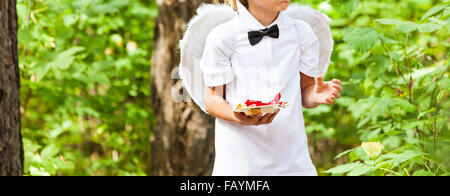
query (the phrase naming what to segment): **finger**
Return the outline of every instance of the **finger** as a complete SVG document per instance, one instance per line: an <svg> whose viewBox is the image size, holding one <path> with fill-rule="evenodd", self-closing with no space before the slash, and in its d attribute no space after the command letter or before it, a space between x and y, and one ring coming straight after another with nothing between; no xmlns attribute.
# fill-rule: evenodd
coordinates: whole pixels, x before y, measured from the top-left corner
<svg viewBox="0 0 450 196"><path fill-rule="evenodd" d="M340 98L340 94L338 93L333 93L334 97L334 99Z"/></svg>
<svg viewBox="0 0 450 196"><path fill-rule="evenodd" d="M238 112L240 113L235 113L235 116L239 119L243 121L249 121L250 119L249 115L248 117L244 112Z"/></svg>
<svg viewBox="0 0 450 196"><path fill-rule="evenodd" d="M341 83L341 81L337 79L333 79L332 82L340 85Z"/></svg>
<svg viewBox="0 0 450 196"><path fill-rule="evenodd" d="M263 116L262 114L258 114L253 116L252 116L251 120L253 124L258 124Z"/></svg>
<svg viewBox="0 0 450 196"><path fill-rule="evenodd" d="M274 118L278 113L278 111L272 113L271 114L267 120L266 123L267 124L271 123Z"/></svg>
<svg viewBox="0 0 450 196"><path fill-rule="evenodd" d="M341 83L341 81L337 79L333 79L332 82L340 85Z"/></svg>
<svg viewBox="0 0 450 196"><path fill-rule="evenodd" d="M323 84L323 80L322 76L318 76L316 80L316 82L318 86L322 86Z"/></svg>
<svg viewBox="0 0 450 196"><path fill-rule="evenodd" d="M258 124L266 124L268 119L271 117L272 113L268 113L266 114L261 118L260 119L258 122Z"/></svg>
<svg viewBox="0 0 450 196"><path fill-rule="evenodd" d="M248 122L253 125L258 125L258 123L262 117L262 114L255 114L248 116Z"/></svg>
<svg viewBox="0 0 450 196"><path fill-rule="evenodd" d="M333 100L329 98L327 98L326 101L327 104L333 104Z"/></svg>
<svg viewBox="0 0 450 196"><path fill-rule="evenodd" d="M238 121L239 124L245 125L249 125L247 121L248 121L245 116L241 115L243 114L239 112L234 112L234 115Z"/></svg>
<svg viewBox="0 0 450 196"><path fill-rule="evenodd" d="M272 122L279 112L281 110L279 110L276 112L268 119L268 123L272 123Z"/></svg>
<svg viewBox="0 0 450 196"><path fill-rule="evenodd" d="M334 84L333 87L334 88L337 90L339 91L337 92L341 92L343 90L342 86Z"/></svg>

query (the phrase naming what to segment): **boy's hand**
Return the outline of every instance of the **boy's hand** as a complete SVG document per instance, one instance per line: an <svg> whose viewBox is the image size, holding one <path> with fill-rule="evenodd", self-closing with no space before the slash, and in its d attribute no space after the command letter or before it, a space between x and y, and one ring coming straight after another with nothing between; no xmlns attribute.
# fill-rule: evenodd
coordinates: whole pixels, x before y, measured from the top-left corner
<svg viewBox="0 0 450 196"><path fill-rule="evenodd" d="M313 92L314 92L315 99L318 104L332 104L334 103L333 99L336 99L340 97L340 93L343 89L340 80L336 79L332 79L334 80L328 82L324 82L322 76L318 76L320 77L317 77Z"/></svg>
<svg viewBox="0 0 450 196"><path fill-rule="evenodd" d="M276 111L278 112L270 113L268 113L264 115L261 114L248 116L245 113L241 112L234 112L234 115L237 123L247 126L255 126L272 123L272 122L277 114L278 114L280 110Z"/></svg>

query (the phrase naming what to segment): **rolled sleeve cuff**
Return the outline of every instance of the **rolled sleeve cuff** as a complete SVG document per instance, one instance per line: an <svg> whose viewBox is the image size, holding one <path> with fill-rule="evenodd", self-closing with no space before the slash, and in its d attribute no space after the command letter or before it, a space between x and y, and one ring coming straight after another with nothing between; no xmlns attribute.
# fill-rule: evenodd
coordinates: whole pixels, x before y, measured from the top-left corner
<svg viewBox="0 0 450 196"><path fill-rule="evenodd" d="M222 71L218 72L211 72L205 73L203 74L206 87L207 86L211 87L220 86L229 83L234 79L235 75L231 67L228 67Z"/></svg>
<svg viewBox="0 0 450 196"><path fill-rule="evenodd" d="M314 78L320 76L319 70L317 69L312 69L305 66L300 66L300 72L304 73L304 74Z"/></svg>

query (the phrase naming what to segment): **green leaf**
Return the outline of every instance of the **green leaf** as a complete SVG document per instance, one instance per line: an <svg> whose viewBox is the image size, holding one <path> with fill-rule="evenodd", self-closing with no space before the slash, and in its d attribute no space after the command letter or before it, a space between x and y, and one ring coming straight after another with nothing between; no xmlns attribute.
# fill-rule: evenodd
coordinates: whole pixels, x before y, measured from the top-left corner
<svg viewBox="0 0 450 196"><path fill-rule="evenodd" d="M50 174L50 175L54 175L56 174L56 170L55 166L54 166L52 161L50 159L44 158L41 163L45 171L46 172Z"/></svg>
<svg viewBox="0 0 450 196"><path fill-rule="evenodd" d="M33 176L49 176L51 175L47 172L39 169L33 166L31 166L29 172L30 170L30 174Z"/></svg>
<svg viewBox="0 0 450 196"><path fill-rule="evenodd" d="M418 28L420 32L424 32L428 33L429 32L433 32L441 29L441 26L440 26L436 24L430 23L426 23L424 24L420 24Z"/></svg>
<svg viewBox="0 0 450 196"><path fill-rule="evenodd" d="M413 22L396 20L394 19L378 19L374 21L376 22L387 25L395 25L398 30L404 33L408 33L417 30L418 26L419 25Z"/></svg>
<svg viewBox="0 0 450 196"><path fill-rule="evenodd" d="M431 17L430 19L429 17L429 21L437 25L441 26L445 26L449 24L447 21L444 21L439 19L435 17Z"/></svg>
<svg viewBox="0 0 450 196"><path fill-rule="evenodd" d="M56 138L61 134L66 131L68 131L69 128L73 125L72 121L68 120L66 121L60 126L56 127L56 128L49 131L48 132L50 137L55 138Z"/></svg>
<svg viewBox="0 0 450 196"><path fill-rule="evenodd" d="M79 52L83 51L85 49L82 47L73 47L71 48L58 54L54 61L50 62L48 66L53 68L57 68L63 70L67 69L71 65L75 58L74 55Z"/></svg>
<svg viewBox="0 0 450 196"><path fill-rule="evenodd" d="M342 96L344 97L340 97L340 98L335 100L336 102L336 104L346 107L350 106L354 104L355 104L356 101L355 100L353 97L348 97Z"/></svg>
<svg viewBox="0 0 450 196"><path fill-rule="evenodd" d="M366 77L374 79L378 78L381 74L384 74L389 65L390 62L388 57L383 55L374 55L370 60L371 64L368 67L366 71Z"/></svg>
<svg viewBox="0 0 450 196"><path fill-rule="evenodd" d="M392 136L389 136L382 141L383 145L387 147L388 148L397 148L401 143L401 137L390 135Z"/></svg>
<svg viewBox="0 0 450 196"><path fill-rule="evenodd" d="M388 37L384 35L380 35L380 39L384 42L382 43L389 44L400 44L402 43L394 39Z"/></svg>
<svg viewBox="0 0 450 196"><path fill-rule="evenodd" d="M356 104L352 105L348 108L352 113L352 115L356 118L361 118L365 116L365 112L369 109L375 105L378 100L378 98L373 97L369 97L367 98L363 98L358 100Z"/></svg>
<svg viewBox="0 0 450 196"><path fill-rule="evenodd" d="M358 122L357 127L359 129L363 127L363 126L369 122L370 118L368 117L366 117L364 118Z"/></svg>
<svg viewBox="0 0 450 196"><path fill-rule="evenodd" d="M51 144L47 146L42 150L41 155L42 157L46 157L50 158L53 157L58 154L60 150L59 149L55 144Z"/></svg>
<svg viewBox="0 0 450 196"><path fill-rule="evenodd" d="M367 173L373 170L373 167L363 164L359 164L353 168L347 175L350 176L359 176Z"/></svg>
<svg viewBox="0 0 450 196"><path fill-rule="evenodd" d="M84 109L83 107L84 112L89 115L99 118L100 117L100 113L95 110L94 109L89 107L85 107Z"/></svg>
<svg viewBox="0 0 450 196"><path fill-rule="evenodd" d="M309 124L311 125L307 126L305 132L306 130L306 134L309 134L315 131L321 131L323 133L329 132L326 130L328 130L327 127L326 128L324 124Z"/></svg>
<svg viewBox="0 0 450 196"><path fill-rule="evenodd" d="M380 155L384 147L381 143L375 142L363 142L361 146L364 151L370 158L374 158Z"/></svg>
<svg viewBox="0 0 450 196"><path fill-rule="evenodd" d="M357 147L355 151L356 155L362 160L366 160L365 161L369 160L369 157L362 147L360 146L361 147Z"/></svg>
<svg viewBox="0 0 450 196"><path fill-rule="evenodd" d="M22 29L19 31L18 32L18 39L19 43L24 45L27 48L32 48L34 43L35 43L35 39L31 31L31 29L25 28L27 29Z"/></svg>
<svg viewBox="0 0 450 196"><path fill-rule="evenodd" d="M350 171L354 168L361 164L362 163L347 163L349 164L340 165L338 166L325 171L325 173L339 173L337 174L345 173Z"/></svg>
<svg viewBox="0 0 450 196"><path fill-rule="evenodd" d="M356 10L355 8L359 5L360 1L361 0L333 0L328 3L338 11L345 14L349 14Z"/></svg>
<svg viewBox="0 0 450 196"><path fill-rule="evenodd" d="M402 128L400 129L406 130L413 129L419 126L423 125L423 121L411 120L407 120L409 121L403 121L400 126Z"/></svg>
<svg viewBox="0 0 450 196"><path fill-rule="evenodd" d="M30 152L38 150L40 147L41 149L41 146L32 142L31 140L24 138L23 141L23 145L24 149L26 152Z"/></svg>
<svg viewBox="0 0 450 196"><path fill-rule="evenodd" d="M411 150L407 150L399 154L393 153L385 154L380 156L384 159L390 159L392 160L394 164L393 163L392 167L396 167L404 162L412 159L416 157L421 155L422 154Z"/></svg>
<svg viewBox="0 0 450 196"><path fill-rule="evenodd" d="M435 176L434 173L427 171L426 171L422 169L420 170L418 170L414 172L413 176Z"/></svg>
<svg viewBox="0 0 450 196"><path fill-rule="evenodd" d="M74 33L74 30L72 28L65 26L61 26L56 29L56 33L55 37L56 39L56 44L58 45L64 43L64 42L72 37Z"/></svg>
<svg viewBox="0 0 450 196"><path fill-rule="evenodd" d="M80 17L79 15L73 14L68 14L63 16L64 25L67 26L67 27L72 25L75 24Z"/></svg>
<svg viewBox="0 0 450 196"><path fill-rule="evenodd" d="M450 15L450 7L446 7L448 8L445 8L444 12L444 16L446 16Z"/></svg>
<svg viewBox="0 0 450 196"><path fill-rule="evenodd" d="M351 149L347 150L337 155L334 159L337 159L349 153L354 151L356 149Z"/></svg>
<svg viewBox="0 0 450 196"><path fill-rule="evenodd" d="M383 130L380 128L378 128L376 129L372 131L371 131L369 135L367 135L367 139L371 141L373 140L377 140L380 136L380 132Z"/></svg>
<svg viewBox="0 0 450 196"><path fill-rule="evenodd" d="M16 7L18 18L22 21L20 22L24 22L26 21L27 11L28 10L27 6L23 5L24 4L17 3ZM25 24L23 23L18 23L21 24Z"/></svg>
<svg viewBox="0 0 450 196"><path fill-rule="evenodd" d="M72 162L68 161L64 161L58 158L53 158L52 160L53 164L58 168L56 169L67 170L71 170L75 168L75 166Z"/></svg>
<svg viewBox="0 0 450 196"><path fill-rule="evenodd" d="M394 106L400 107L400 109L401 109L408 112L414 112L416 108L414 104L409 103L409 101L401 98L394 98L392 99L386 100L392 103L392 105L390 104L391 109Z"/></svg>
<svg viewBox="0 0 450 196"><path fill-rule="evenodd" d="M355 151L350 152L348 156L350 160L350 162L353 162L360 159L360 155L359 157L356 152L357 149L355 149Z"/></svg>
<svg viewBox="0 0 450 196"><path fill-rule="evenodd" d="M119 9L125 6L130 2L127 1L119 0L115 0L107 3L97 4L92 6L92 9L98 11L96 12L105 13L115 13L119 11Z"/></svg>
<svg viewBox="0 0 450 196"><path fill-rule="evenodd" d="M329 113L331 111L331 107L328 105L322 105L324 104L318 106L318 107L311 110L304 110L304 113L308 115L309 116L319 115Z"/></svg>
<svg viewBox="0 0 450 196"><path fill-rule="evenodd" d="M398 30L404 33L409 33L416 30L418 26L416 23L410 22L404 22L402 23L397 25Z"/></svg>
<svg viewBox="0 0 450 196"><path fill-rule="evenodd" d="M446 93L446 90L440 90L440 91L437 96L437 100L436 100L438 104L442 101L443 98Z"/></svg>
<svg viewBox="0 0 450 196"><path fill-rule="evenodd" d="M111 85L110 82L109 78L104 74L97 74L95 78L94 76L94 81L96 81L102 84L108 85L109 86Z"/></svg>
<svg viewBox="0 0 450 196"><path fill-rule="evenodd" d="M379 34L373 29L368 27L364 28L357 28L350 32L345 34L343 40L348 43L349 47L359 51L366 51L372 48L378 41Z"/></svg>
<svg viewBox="0 0 450 196"><path fill-rule="evenodd" d="M444 5L439 5L434 7L427 11L421 19L420 19L421 21L427 18L436 14L446 8L447 8L448 4L442 4Z"/></svg>

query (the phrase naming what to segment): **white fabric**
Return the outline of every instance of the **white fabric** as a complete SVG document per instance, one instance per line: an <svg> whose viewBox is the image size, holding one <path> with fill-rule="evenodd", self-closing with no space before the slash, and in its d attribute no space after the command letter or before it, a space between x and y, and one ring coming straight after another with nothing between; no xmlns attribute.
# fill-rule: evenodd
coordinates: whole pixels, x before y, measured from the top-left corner
<svg viewBox="0 0 450 196"><path fill-rule="evenodd" d="M242 4L238 3L239 15L215 28L208 36L204 52L200 64L206 86L220 86L226 84L226 99L233 108L249 99L267 102L273 99L277 93L281 93L281 100L291 104L286 108L282 109L271 124L256 126L245 126L216 118L215 131L215 149L216 155L213 172L214 175L318 175L309 155L305 131L301 100L300 71L315 78L318 74L319 48L317 38L308 24L291 18L282 11L271 26L277 24L280 30L280 35L278 39L265 36L262 41L254 46L250 45L247 35L248 31L266 28L255 19ZM302 40L298 40L297 31L300 31Z"/></svg>
<svg viewBox="0 0 450 196"><path fill-rule="evenodd" d="M183 38L179 43L180 51L179 75L184 88L195 103L206 113L204 101L204 81L199 63L203 53L207 37L211 30L223 23L231 20L231 19L238 14L229 6L224 4L202 4L197 10L197 15L192 18L187 25ZM183 92L183 101L186 98ZM214 77L214 74L209 75Z"/></svg>
<svg viewBox="0 0 450 196"><path fill-rule="evenodd" d="M318 67L319 67L319 75L325 76L329 66L331 54L333 50L334 41L332 36L331 31L329 24L331 20L328 16L318 11L307 6L302 6L294 3L290 5L288 9L284 12L292 18L300 20L305 22L309 24L312 29L319 40L319 51L320 51Z"/></svg>

